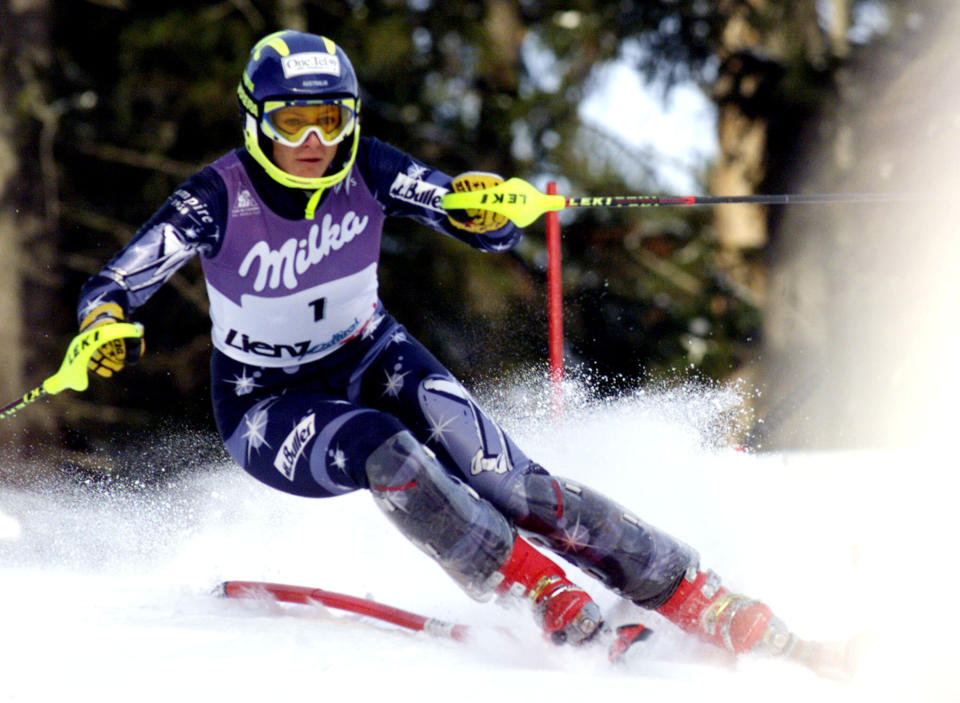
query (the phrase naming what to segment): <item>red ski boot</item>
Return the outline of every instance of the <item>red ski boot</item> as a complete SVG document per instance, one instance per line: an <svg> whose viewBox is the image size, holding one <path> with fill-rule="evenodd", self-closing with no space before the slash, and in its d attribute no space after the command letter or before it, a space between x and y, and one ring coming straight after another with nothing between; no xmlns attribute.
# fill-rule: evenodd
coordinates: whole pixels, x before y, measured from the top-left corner
<svg viewBox="0 0 960 703"><path fill-rule="evenodd" d="M710 571L696 573L692 581L689 574L666 603L657 611L685 631L695 635L702 640L739 654L752 651L775 655L783 654L791 649L795 639L778 619L774 617L770 608L762 602L729 592L721 584L718 576Z"/></svg>
<svg viewBox="0 0 960 703"><path fill-rule="evenodd" d="M512 550L506 562L497 572L503 579L495 589L501 594L509 593L522 597L528 598L533 602L539 623L554 642L579 644L593 636L599 629L601 622L600 609L584 590L567 579L563 570L556 564L520 537L517 537Z"/></svg>

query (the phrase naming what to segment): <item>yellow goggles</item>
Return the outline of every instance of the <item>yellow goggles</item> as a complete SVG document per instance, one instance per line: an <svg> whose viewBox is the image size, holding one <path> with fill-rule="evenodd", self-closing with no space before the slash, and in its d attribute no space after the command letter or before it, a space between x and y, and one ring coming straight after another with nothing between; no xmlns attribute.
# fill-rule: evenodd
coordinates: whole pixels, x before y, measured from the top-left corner
<svg viewBox="0 0 960 703"><path fill-rule="evenodd" d="M332 146L337 144L353 131L356 120L356 101L351 98L345 99L314 101L267 101L264 106L264 114L260 128L267 137L286 146L295 147L304 143L311 133L315 133L324 145Z"/></svg>

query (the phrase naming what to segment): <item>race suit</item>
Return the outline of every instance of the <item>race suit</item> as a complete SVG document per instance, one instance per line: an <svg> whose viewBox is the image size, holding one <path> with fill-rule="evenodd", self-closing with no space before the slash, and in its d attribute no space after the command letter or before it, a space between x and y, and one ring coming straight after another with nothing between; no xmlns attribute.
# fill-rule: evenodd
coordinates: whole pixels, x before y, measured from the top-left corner
<svg viewBox="0 0 960 703"><path fill-rule="evenodd" d="M378 265L382 227L387 216L405 216L484 251L497 252L513 248L522 233L511 224L486 234L472 234L453 226L440 204L452 178L377 140L362 137L354 165L346 178L325 193L313 219L303 219L308 193L276 184L242 148L223 156L181 185L135 236L80 292L79 319L104 302L118 303L128 317L192 256L200 254L210 305L213 348L211 364L214 413L218 429L232 458L255 478L279 490L306 497L325 497L371 488L380 505L409 537L438 561L469 590L476 593L509 551L514 525L543 534L547 544L641 604L660 604L695 560L693 550L647 526L600 495L555 478L526 456L447 370L385 310L378 296ZM568 518L595 525L596 543L570 545L564 537Z"/></svg>

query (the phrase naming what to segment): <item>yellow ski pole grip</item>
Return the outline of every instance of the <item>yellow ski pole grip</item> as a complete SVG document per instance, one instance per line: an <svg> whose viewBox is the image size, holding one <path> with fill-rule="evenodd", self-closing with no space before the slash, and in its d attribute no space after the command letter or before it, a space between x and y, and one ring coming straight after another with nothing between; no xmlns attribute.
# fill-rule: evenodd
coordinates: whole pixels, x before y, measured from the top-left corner
<svg viewBox="0 0 960 703"><path fill-rule="evenodd" d="M527 182L519 178L512 178L491 188L476 191L449 193L443 196L442 205L446 210L457 209L476 209L492 211L505 216L519 227L524 227L532 223L547 211L560 210L566 208L566 197L561 195L546 195Z"/></svg>
<svg viewBox="0 0 960 703"><path fill-rule="evenodd" d="M91 357L102 345L121 338L137 338L143 336L143 326L138 323L114 323L89 330L78 335L72 340L60 368L56 374L47 379L39 386L29 391L16 401L0 408L0 419L10 417L27 405L47 395L53 395L68 388L79 391L87 390L88 384L87 367Z"/></svg>
<svg viewBox="0 0 960 703"><path fill-rule="evenodd" d="M45 393L56 394L68 388L78 391L86 390L89 384L87 367L91 357L101 346L115 340L123 338L137 338L143 336L143 327L138 323L115 323L94 328L78 335L71 341L61 366L57 373L44 381L41 387Z"/></svg>

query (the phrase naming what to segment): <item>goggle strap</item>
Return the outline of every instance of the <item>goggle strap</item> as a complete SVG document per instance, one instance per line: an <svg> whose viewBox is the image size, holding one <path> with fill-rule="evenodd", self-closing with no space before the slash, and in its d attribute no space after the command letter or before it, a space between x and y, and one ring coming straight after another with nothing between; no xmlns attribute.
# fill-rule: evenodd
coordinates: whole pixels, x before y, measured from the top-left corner
<svg viewBox="0 0 960 703"><path fill-rule="evenodd" d="M355 113L358 109L359 99L350 97L343 98L323 99L314 100L290 98L289 99L267 100L263 101L263 111L265 114L284 107L306 106L333 105L346 108Z"/></svg>

